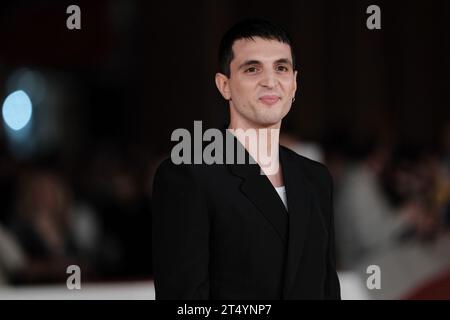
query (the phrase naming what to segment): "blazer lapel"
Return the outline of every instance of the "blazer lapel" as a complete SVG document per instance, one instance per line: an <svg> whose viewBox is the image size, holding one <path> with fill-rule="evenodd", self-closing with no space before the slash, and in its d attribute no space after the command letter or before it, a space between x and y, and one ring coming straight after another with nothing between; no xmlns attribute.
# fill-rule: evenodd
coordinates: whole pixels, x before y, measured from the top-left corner
<svg viewBox="0 0 450 320"><path fill-rule="evenodd" d="M260 212L271 225L279 236L281 241L286 245L288 240L288 213L287 213L283 203L267 176L261 174L261 169L259 165L246 162L245 164L237 164L237 160L232 164L227 164L232 174L239 176L242 180L240 187L241 192L258 208ZM237 148L241 148L245 151L246 159L249 159L250 155L238 140L234 136L234 142ZM228 132L225 134L232 134Z"/></svg>
<svg viewBox="0 0 450 320"><path fill-rule="evenodd" d="M289 222L288 239L288 244L285 269L283 292L283 300L289 297L290 290L294 282L303 249L305 243L308 230L308 225L311 214L311 185L304 173L297 160L286 150L280 146L280 161L283 171L284 182L286 190L289 214L288 215Z"/></svg>
<svg viewBox="0 0 450 320"><path fill-rule="evenodd" d="M290 152L280 145L279 150L279 155L287 197L288 209L288 213L281 200L267 177L260 174L261 167L257 164L237 164L236 157L233 164L228 164L231 173L241 178L242 182L240 186L241 191L259 210L272 226L279 236L281 241L286 245L286 256L284 273L283 294L283 299L289 298L289 294L293 285L306 239L308 230L308 224L311 216L312 208L312 186L304 173L304 169L296 158ZM251 156L234 136L234 145L238 148L243 148L247 159ZM233 135L225 130L227 134Z"/></svg>
<svg viewBox="0 0 450 320"><path fill-rule="evenodd" d="M240 187L241 191L259 210L272 226L275 230L284 244L287 244L288 222L288 215L282 202L275 190L266 176L260 174L260 167L257 165L248 164L242 165L231 165L230 168L233 174L240 176L243 180Z"/></svg>

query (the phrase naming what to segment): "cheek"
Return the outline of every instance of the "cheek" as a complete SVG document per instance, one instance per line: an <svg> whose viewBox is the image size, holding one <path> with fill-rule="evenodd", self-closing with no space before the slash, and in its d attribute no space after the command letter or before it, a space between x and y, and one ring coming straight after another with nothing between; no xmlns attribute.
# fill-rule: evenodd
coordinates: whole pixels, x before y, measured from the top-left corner
<svg viewBox="0 0 450 320"><path fill-rule="evenodd" d="M292 93L293 96L295 89L295 83L290 83L289 88L289 92Z"/></svg>
<svg viewBox="0 0 450 320"><path fill-rule="evenodd" d="M248 99L253 97L254 93L254 88L255 86L253 82L254 81L242 80L237 84L235 84L231 86L232 94L236 95L237 100L238 99Z"/></svg>
<svg viewBox="0 0 450 320"><path fill-rule="evenodd" d="M289 93L293 93L295 89L295 81L294 81L291 79L286 79L284 82L284 87L285 87L287 92Z"/></svg>

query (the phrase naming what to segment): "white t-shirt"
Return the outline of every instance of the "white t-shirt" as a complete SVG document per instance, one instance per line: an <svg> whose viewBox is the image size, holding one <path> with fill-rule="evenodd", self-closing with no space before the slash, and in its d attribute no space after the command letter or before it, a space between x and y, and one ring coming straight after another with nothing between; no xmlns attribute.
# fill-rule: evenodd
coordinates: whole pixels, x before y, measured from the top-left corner
<svg viewBox="0 0 450 320"><path fill-rule="evenodd" d="M287 198L286 193L285 186L281 186L279 187L275 187L275 188L283 203L287 211Z"/></svg>

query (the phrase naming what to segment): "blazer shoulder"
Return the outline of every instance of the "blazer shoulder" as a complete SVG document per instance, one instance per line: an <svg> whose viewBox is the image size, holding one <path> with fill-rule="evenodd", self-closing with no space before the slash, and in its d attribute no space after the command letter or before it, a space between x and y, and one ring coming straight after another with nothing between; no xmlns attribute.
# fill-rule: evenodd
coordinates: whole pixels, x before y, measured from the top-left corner
<svg viewBox="0 0 450 320"><path fill-rule="evenodd" d="M183 181L198 182L198 180L201 180L202 174L201 170L203 166L199 165L191 164L185 164L183 163L179 164L175 164L169 156L161 161L156 170L154 176L154 183L162 180Z"/></svg>
<svg viewBox="0 0 450 320"><path fill-rule="evenodd" d="M320 184L324 184L328 185L333 183L331 174L327 166L322 163L308 158L299 154L284 146L280 146L283 151L287 156L289 158L293 161L297 162L303 169L304 174L312 181Z"/></svg>

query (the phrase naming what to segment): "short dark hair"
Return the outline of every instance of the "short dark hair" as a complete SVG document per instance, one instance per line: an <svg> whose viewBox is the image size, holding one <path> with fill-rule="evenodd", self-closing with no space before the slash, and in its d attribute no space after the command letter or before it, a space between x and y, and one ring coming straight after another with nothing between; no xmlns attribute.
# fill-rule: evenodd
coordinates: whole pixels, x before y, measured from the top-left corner
<svg viewBox="0 0 450 320"><path fill-rule="evenodd" d="M254 37L259 37L268 40L276 40L289 45L291 49L293 67L295 70L295 57L291 39L285 30L273 23L263 19L255 18L240 21L230 28L223 36L220 43L218 57L219 71L229 77L230 77L230 64L234 57L232 49L234 42L240 39L248 39L253 40Z"/></svg>

